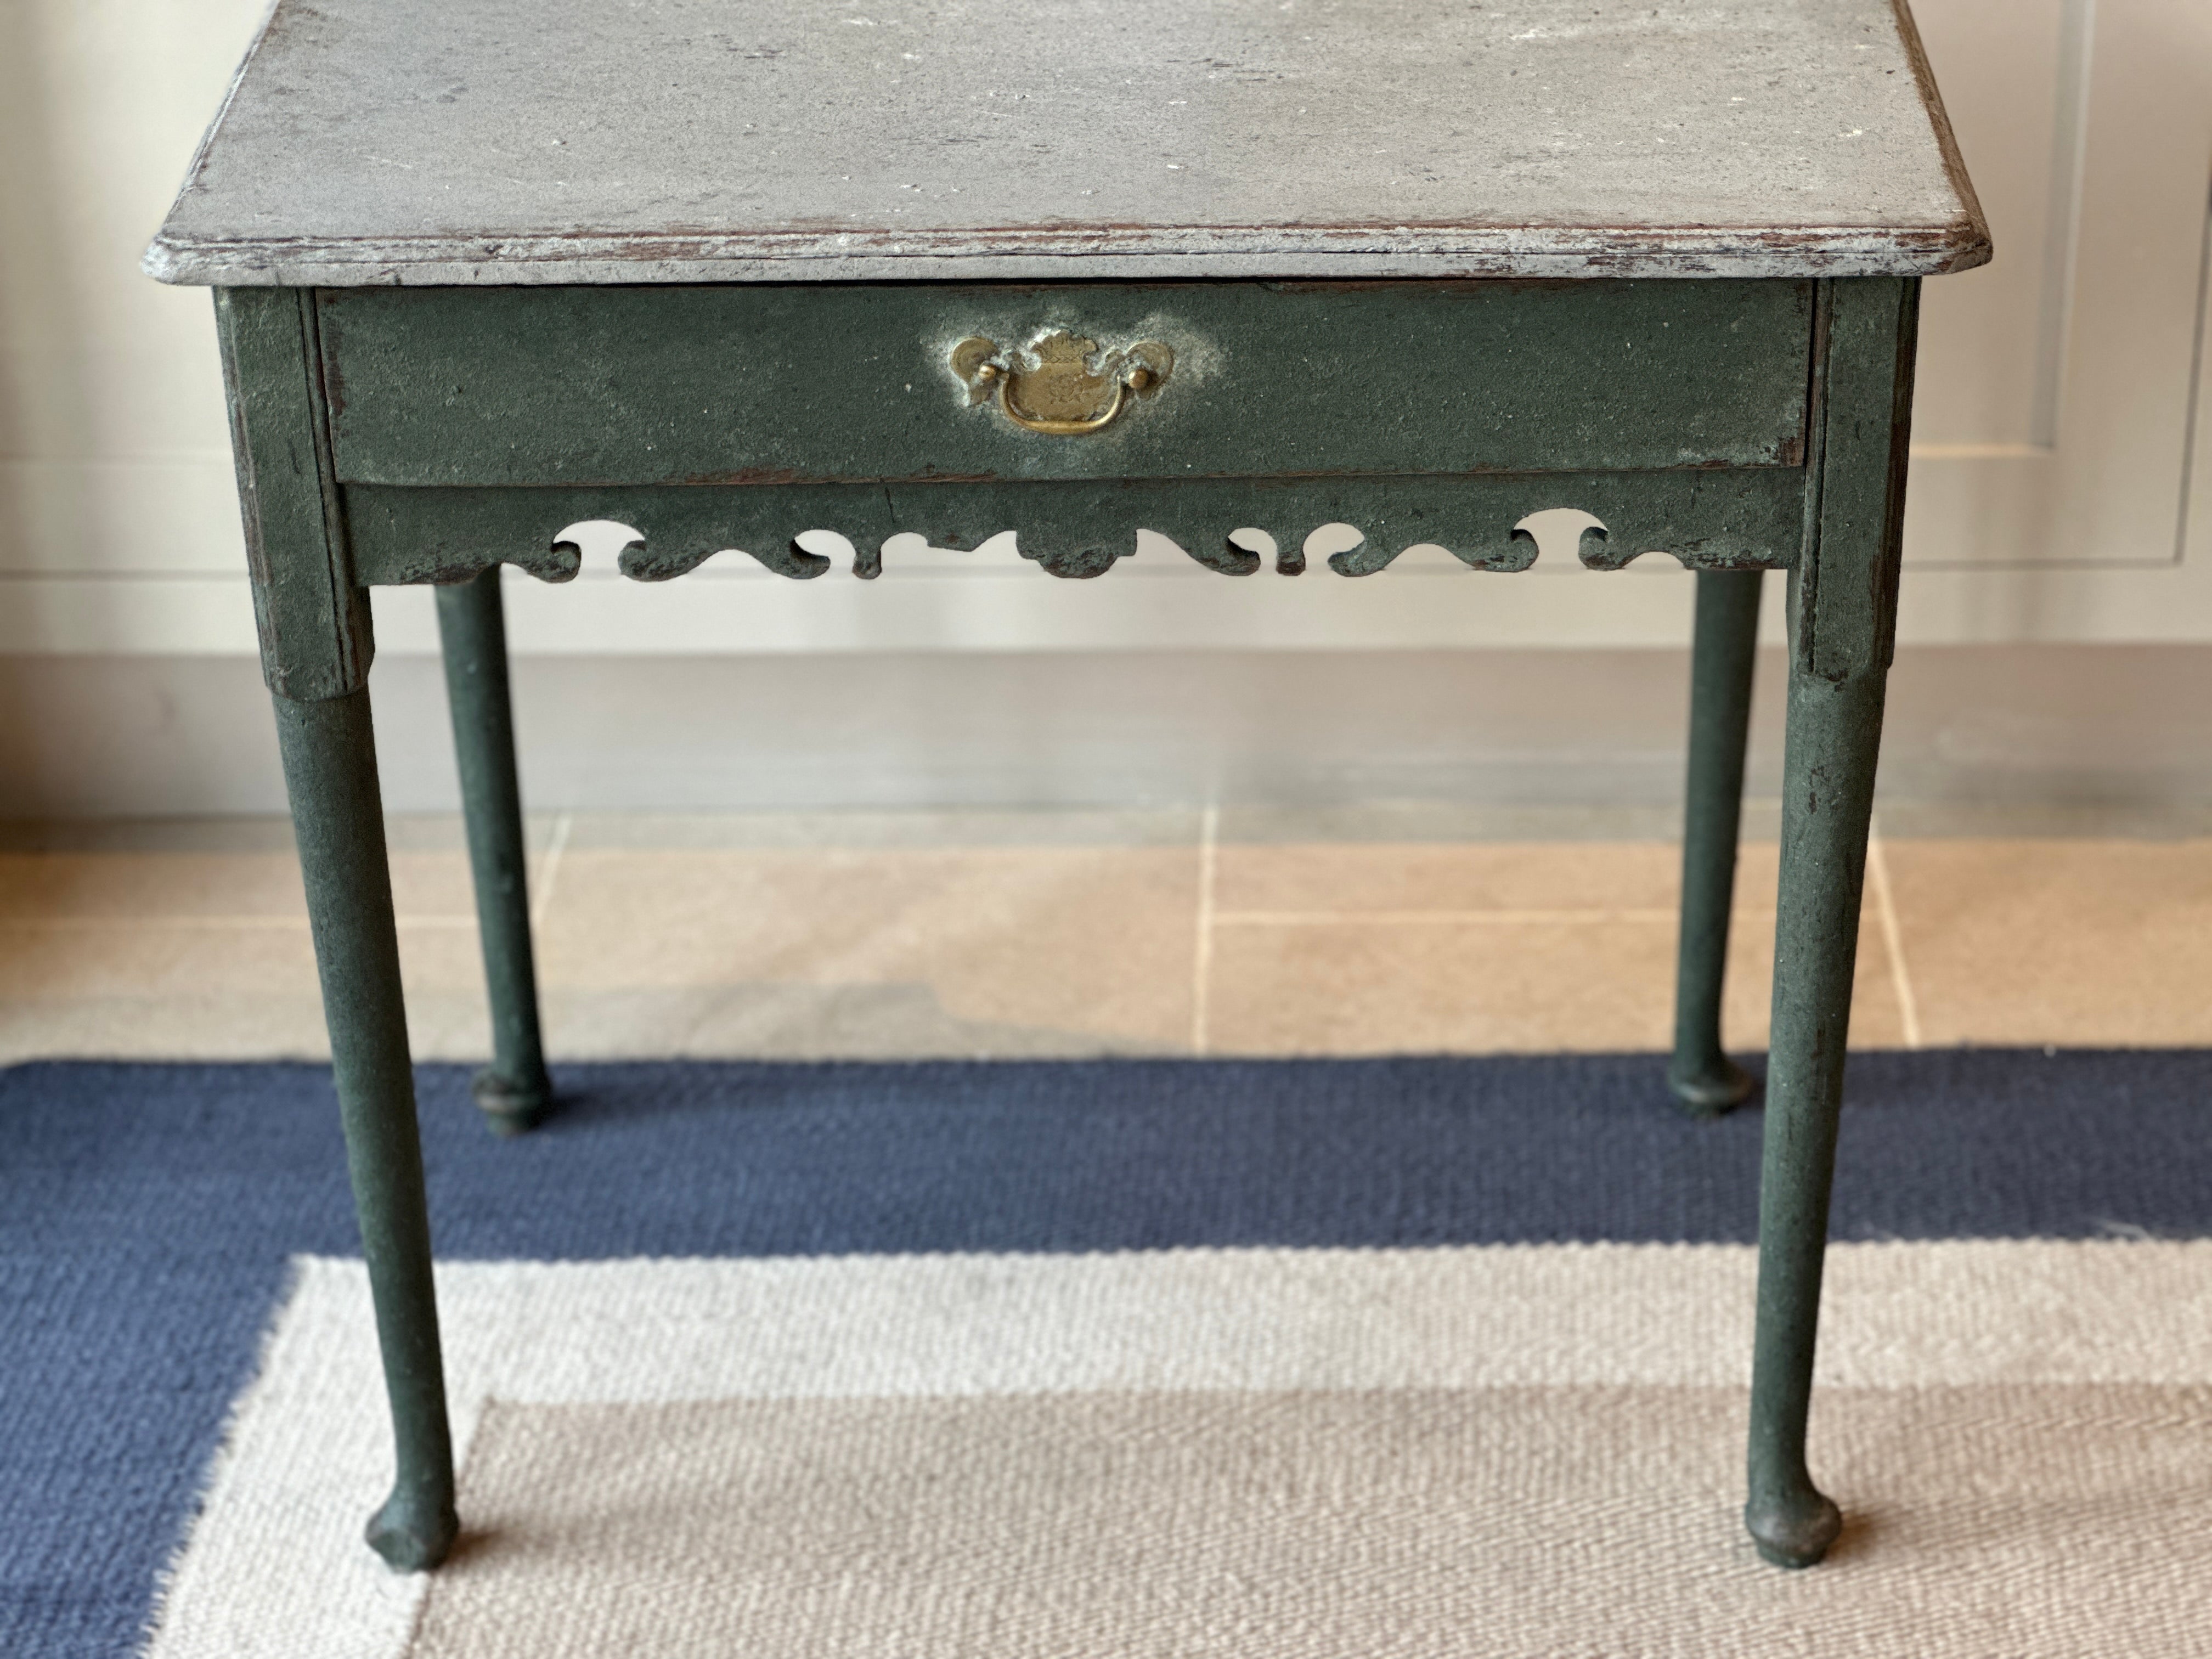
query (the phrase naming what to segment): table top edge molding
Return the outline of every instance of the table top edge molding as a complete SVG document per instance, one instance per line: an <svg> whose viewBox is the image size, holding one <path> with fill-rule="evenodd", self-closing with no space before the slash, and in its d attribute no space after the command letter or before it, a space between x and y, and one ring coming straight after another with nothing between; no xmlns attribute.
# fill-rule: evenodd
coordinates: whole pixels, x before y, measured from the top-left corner
<svg viewBox="0 0 2212 1659"><path fill-rule="evenodd" d="M1684 278L1802 280L1827 277L1937 276L1977 268L1992 257L1989 232L1977 213L1936 231L1868 226L1794 227L1662 233L1625 228L1441 229L1359 238L1338 231L1300 238L1277 228L1224 246L1218 233L1182 240L1164 233L1042 236L1019 234L927 243L888 237L857 248L858 237L630 235L562 232L496 239L212 239L164 231L148 248L143 268L157 281L181 286L295 287L625 285L915 280L1019 283L1098 279L1261 281Z"/></svg>

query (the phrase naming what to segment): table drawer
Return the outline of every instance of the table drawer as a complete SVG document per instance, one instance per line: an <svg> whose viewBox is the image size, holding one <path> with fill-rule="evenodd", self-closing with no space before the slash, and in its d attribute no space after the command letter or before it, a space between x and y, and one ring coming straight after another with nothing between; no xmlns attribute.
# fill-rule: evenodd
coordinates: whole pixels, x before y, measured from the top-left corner
<svg viewBox="0 0 2212 1659"><path fill-rule="evenodd" d="M402 485L750 483L1399 475L1802 465L1814 296L1810 283L1703 281L1325 283L837 284L323 290L317 299L335 463L343 482ZM997 383L956 371L957 349L970 338L993 343L1012 384ZM1026 349L1054 329L1097 344L1094 355L1062 344L1073 386ZM1081 433L1032 430L1056 411Z"/></svg>

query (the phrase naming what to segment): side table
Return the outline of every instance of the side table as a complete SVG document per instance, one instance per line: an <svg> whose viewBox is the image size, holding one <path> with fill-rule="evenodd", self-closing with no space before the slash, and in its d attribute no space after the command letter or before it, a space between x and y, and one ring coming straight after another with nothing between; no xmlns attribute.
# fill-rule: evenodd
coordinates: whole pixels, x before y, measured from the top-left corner
<svg viewBox="0 0 2212 1659"><path fill-rule="evenodd" d="M1011 526L1044 579L1102 576L1149 527L1227 580L1367 577L1409 544L1441 543L1474 571L1525 569L1530 512L1572 506L1595 515L1581 556L1600 569L1662 550L1698 573L1674 1094L1695 1113L1726 1110L1749 1086L1720 1048L1718 1013L1761 573L1788 572L1789 704L1746 1522L1768 1560L1816 1562L1841 1524L1806 1469L1805 1431L1868 826L1894 616L1919 278L1983 264L1990 245L1905 9L1891 0L1734 0L1691 11L1602 0L931 0L868 17L799 0L681 0L617 9L582 0L279 0L146 258L155 276L214 288L264 672L274 696L397 1441L398 1479L368 1536L395 1567L435 1566L458 1527L423 1188L368 702L370 586L436 584L496 1039L477 1097L499 1126L523 1127L545 1107L498 584L502 563L557 582L579 568L569 526L608 519L633 528L623 574L665 580L737 548L794 580L830 574L795 538L817 526L851 537L864 580L904 531L957 550ZM1367 539L1307 574L1297 538L1319 524L1351 523ZM1266 570L1251 526L1283 537Z"/></svg>

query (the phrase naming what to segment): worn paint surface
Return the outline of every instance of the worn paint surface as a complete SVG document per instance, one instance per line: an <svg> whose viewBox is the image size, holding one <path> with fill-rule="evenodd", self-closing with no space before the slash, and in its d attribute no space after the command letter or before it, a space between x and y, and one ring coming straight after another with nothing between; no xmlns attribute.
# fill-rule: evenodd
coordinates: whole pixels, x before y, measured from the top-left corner
<svg viewBox="0 0 2212 1659"><path fill-rule="evenodd" d="M1875 771L1894 616L1917 297L1916 277L1823 282L1810 298L1784 283L1769 294L1795 317L1779 356L1735 393L1742 411L1794 410L1802 447L1761 465L1593 466L1568 448L1555 369L1573 356L1577 330L1514 333L1496 382L1547 390L1504 405L1505 418L1555 422L1534 471L1516 474L1474 466L1359 475L1336 463L1361 454L1376 396L1312 427L1314 467L1240 476L1144 476L1119 454L1115 476L811 481L787 467L751 483L636 481L575 484L532 443L532 414L557 414L561 399L619 394L586 419L581 454L637 466L636 431L695 426L669 397L713 396L713 382L677 369L700 339L672 329L683 350L650 356L659 382L622 380L633 356L593 356L508 293L443 335L428 322L454 296L414 295L388 313L400 325L358 355L344 341L344 306L298 289L222 292L217 301L264 642L301 854L398 1455L394 1493L370 1523L370 1542L395 1566L434 1566L457 1533L423 1188L366 689L365 585L467 580L502 562L556 581L576 574L580 554L560 532L580 520L619 519L638 532L620 563L635 579L666 580L738 544L787 576L819 577L830 565L792 538L830 526L863 543L855 573L873 574L885 537L917 529L952 547L1013 525L1034 538L1024 552L1060 577L1103 574L1142 522L1231 577L1255 577L1261 561L1227 538L1255 523L1287 544L1316 521L1358 525L1367 542L1328 559L1340 575L1369 574L1406 544L1440 541L1474 567L1525 568L1536 550L1512 525L1540 507L1579 506L1605 520L1608 535L1583 537L1584 562L1606 567L1657 548L1709 573L1788 568L1792 641L1745 1521L1765 1558L1791 1566L1819 1561L1842 1527L1804 1458L1823 1259ZM1705 575L1698 645L1705 763L1694 778L1684 966L1689 1076L1692 1105L1718 1104L1735 1087L1697 1004L1717 1004L1746 689L1758 611L1750 579ZM519 872L487 908L527 943L510 738L502 702L460 712L463 744L477 744L477 873ZM497 637L495 581L447 596L448 653L465 703L493 688L480 671ZM785 422L834 451L893 456L913 434L837 404ZM1365 361L1340 334L1325 349L1255 350L1262 370L1326 377ZM544 379L515 405L469 386L483 372L514 387L532 335L553 343ZM348 482L331 442L333 416L360 449L414 482ZM684 319L684 292L605 299L665 328ZM1626 317L1665 287L1604 283L1578 292ZM1507 316L1534 319L1553 289L1506 284ZM1188 340L1200 368L1241 362L1216 333ZM937 394L939 418L978 416L957 379ZM510 1014L528 998L521 976L491 961ZM1382 367L1417 376L1435 354L1401 349ZM622 414L611 452L588 435L610 409ZM654 343L631 320L609 337L641 350ZM462 482L503 454L508 474L495 483ZM1459 439L1483 428L1480 400L1460 412ZM1276 304L1210 291L1264 317ZM1735 296L1716 285L1705 295L1722 317ZM1007 289L996 297L1026 306L1044 292ZM830 316L835 289L798 314ZM1367 289L1354 313L1392 302ZM1599 317L1583 333L1617 343Z"/></svg>
<svg viewBox="0 0 2212 1659"><path fill-rule="evenodd" d="M1674 1036L1668 1079L1679 1103L1693 1117L1717 1116L1749 1098L1753 1079L1728 1055L1723 1039L1723 1005L1742 808L1743 781L1757 652L1763 572L1706 570L1697 578L1684 815Z"/></svg>
<svg viewBox="0 0 2212 1659"><path fill-rule="evenodd" d="M331 468L313 307L303 293L287 290L217 290L216 308L243 526L264 680L278 696L308 702L340 696L364 686L374 648L367 597L349 574L343 507Z"/></svg>
<svg viewBox="0 0 2212 1659"><path fill-rule="evenodd" d="M274 710L331 1042L331 1064L392 1423L396 1468L393 1490L368 1521L368 1541L394 1569L418 1571L438 1565L458 1536L451 1431L445 1395L427 1204L368 691L364 685L337 696L304 701L277 693Z"/></svg>
<svg viewBox="0 0 2212 1659"><path fill-rule="evenodd" d="M1903 10L1891 0L1735 0L1698 5L1602 0L969 0L835 8L807 0L281 0L147 258L152 274L173 283L302 284L613 283L912 276L1791 276L1942 272L1983 262L1989 240Z"/></svg>
<svg viewBox="0 0 2212 1659"><path fill-rule="evenodd" d="M494 1060L472 1079L472 1097L496 1130L509 1133L532 1126L549 1107L554 1095L544 1057L532 939L527 857L514 749L503 606L495 575L438 589L437 609L493 1036Z"/></svg>
<svg viewBox="0 0 2212 1659"><path fill-rule="evenodd" d="M1746 1523L1766 1560L1794 1567L1818 1562L1841 1530L1840 1513L1814 1482L1805 1457L1825 1244L1844 1079L1867 848L1895 615L1918 300L1917 282L1889 280L1828 284L1816 330L1815 439L1806 497L1804 555L1791 574L1791 656L1786 725L1780 865L1760 1194L1760 1236Z"/></svg>
<svg viewBox="0 0 2212 1659"><path fill-rule="evenodd" d="M1240 480L748 487L426 489L353 485L344 489L357 580L372 585L459 580L495 562L511 562L544 580L565 580L579 569L579 550L554 539L569 524L606 519L639 530L643 540L622 556L624 573L644 580L683 575L720 551L740 550L783 574L803 579L825 574L830 562L791 544L807 529L835 529L854 543L862 574L874 572L883 541L902 532L924 533L936 547L969 547L1008 527L1018 531L1023 553L1057 576L1099 576L1133 551L1138 526L1167 535L1199 562L1232 576L1258 573L1260 559L1228 544L1230 531L1253 526L1292 549L1322 524L1347 523L1365 532L1365 544L1328 561L1341 575L1371 574L1410 545L1439 543L1471 565L1500 571L1527 568L1538 549L1513 526L1533 511L1578 507L1601 520L1608 533L1584 532L1584 562L1604 568L1656 550L1701 568L1782 567L1795 561L1802 536L1804 473L1771 468L1416 478Z"/></svg>
<svg viewBox="0 0 2212 1659"><path fill-rule="evenodd" d="M1571 283L1099 284L1073 286L836 285L324 290L319 310L337 467L345 481L415 484L735 483L1417 473L1797 464L1802 462L1813 305L1810 283L1606 282ZM951 362L954 345L970 335L1026 341L1056 326L1114 345L1152 338L1173 349L1173 378L1105 428L1074 437L1026 431L975 399Z"/></svg>

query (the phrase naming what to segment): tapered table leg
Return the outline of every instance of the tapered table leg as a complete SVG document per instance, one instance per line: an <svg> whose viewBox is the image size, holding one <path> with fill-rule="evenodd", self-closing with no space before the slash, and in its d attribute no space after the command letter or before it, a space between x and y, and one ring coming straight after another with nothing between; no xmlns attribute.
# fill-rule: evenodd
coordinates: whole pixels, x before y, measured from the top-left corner
<svg viewBox="0 0 2212 1659"><path fill-rule="evenodd" d="M1844 1080L1862 896L1888 665L1894 640L1918 294L1915 281L1863 277L1823 283L1817 316L1815 469L1806 551L1790 577L1790 645L1780 871L1759 1213L1759 1255L1745 1520L1763 1556L1782 1566L1808 1566L1821 1558L1841 1530L1838 1508L1813 1484L1806 1448L1831 1188Z"/></svg>
<svg viewBox="0 0 2212 1659"><path fill-rule="evenodd" d="M466 581L437 588L437 605L494 1037L494 1062L475 1076L473 1096L495 1130L515 1133L538 1121L551 1101L551 1088L544 1058L535 977L523 824L514 752L499 568L495 567Z"/></svg>
<svg viewBox="0 0 2212 1659"><path fill-rule="evenodd" d="M1837 683L1800 673L1790 683L1772 1032L1766 1094L1747 1523L1765 1557L1782 1565L1806 1565L1820 1559L1841 1528L1838 1508L1814 1487L1806 1465L1806 1438L1832 1170L1842 1091L1863 874L1885 688L1878 672Z"/></svg>
<svg viewBox="0 0 2212 1659"><path fill-rule="evenodd" d="M1752 1079L1722 1048L1721 1021L1763 571L1754 570L1698 573L1685 819L1674 1052L1668 1080L1682 1108L1697 1117L1717 1115L1741 1103L1751 1092Z"/></svg>
<svg viewBox="0 0 2212 1659"><path fill-rule="evenodd" d="M396 1444L396 1484L368 1526L368 1542L395 1568L413 1571L437 1565L457 1534L452 1445L445 1398L424 1185L368 698L365 689L323 701L273 700L312 925L351 1179L374 1304Z"/></svg>

